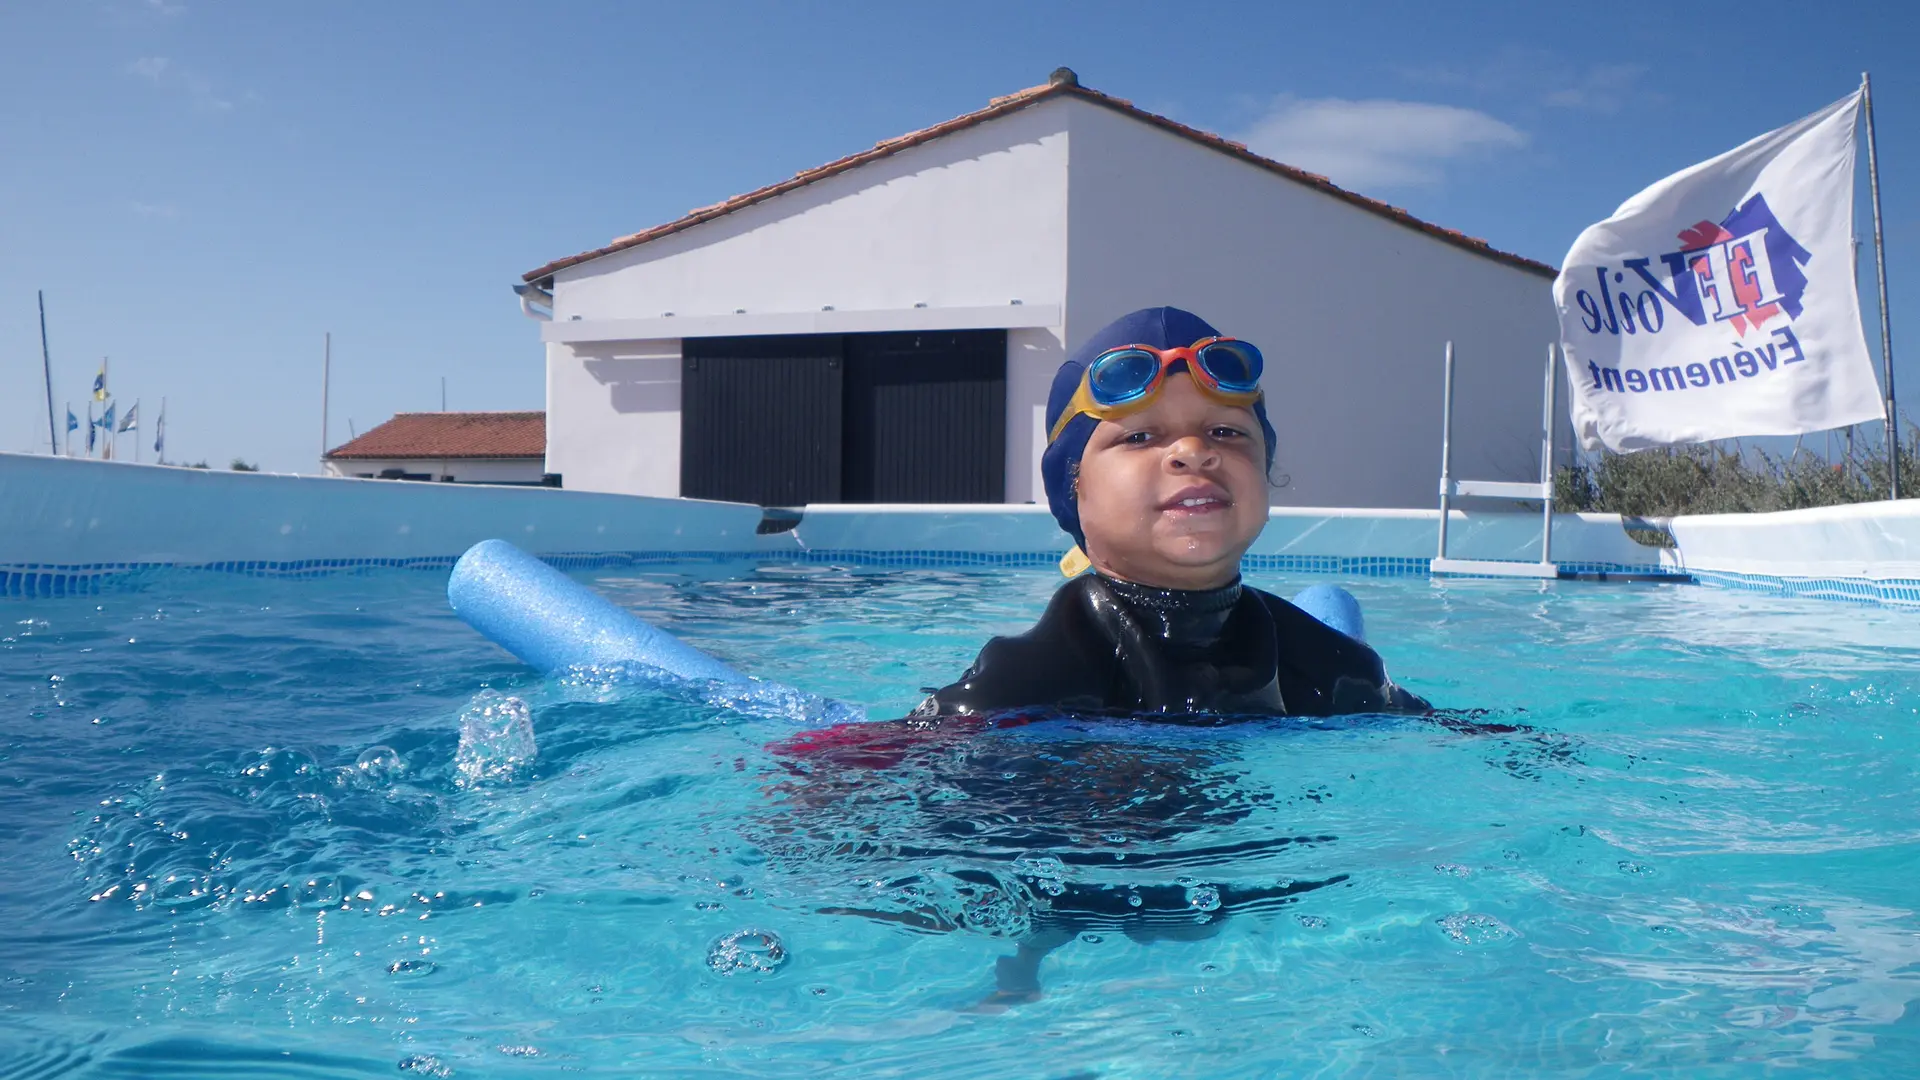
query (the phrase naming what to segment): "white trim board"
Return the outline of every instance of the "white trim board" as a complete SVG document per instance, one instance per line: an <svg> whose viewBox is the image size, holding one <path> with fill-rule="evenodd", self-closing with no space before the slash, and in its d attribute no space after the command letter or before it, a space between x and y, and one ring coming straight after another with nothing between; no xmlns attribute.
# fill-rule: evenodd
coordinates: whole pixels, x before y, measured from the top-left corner
<svg viewBox="0 0 1920 1080"><path fill-rule="evenodd" d="M1057 304L1007 304L1002 306L762 313L680 316L628 319L551 321L541 324L542 342L576 344L596 342L746 336L987 329L1056 328L1061 325L1061 307Z"/></svg>

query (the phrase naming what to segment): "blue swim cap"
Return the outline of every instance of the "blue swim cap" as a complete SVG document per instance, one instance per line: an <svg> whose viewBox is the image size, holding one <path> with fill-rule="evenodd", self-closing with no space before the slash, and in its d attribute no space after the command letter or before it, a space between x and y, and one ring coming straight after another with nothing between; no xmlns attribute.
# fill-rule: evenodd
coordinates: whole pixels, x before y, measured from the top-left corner
<svg viewBox="0 0 1920 1080"><path fill-rule="evenodd" d="M1046 430L1050 431L1064 413L1092 360L1108 350L1134 343L1164 349L1187 347L1205 338L1220 336L1220 332L1196 315L1175 307L1141 309L1119 318L1088 338L1057 371L1049 396L1045 420ZM1050 509L1062 529L1084 550L1085 546L1073 481L1087 442L1099 421L1084 414L1074 417L1042 455L1042 475ZM1252 407L1262 429L1268 471L1272 467L1277 439L1262 399Z"/></svg>

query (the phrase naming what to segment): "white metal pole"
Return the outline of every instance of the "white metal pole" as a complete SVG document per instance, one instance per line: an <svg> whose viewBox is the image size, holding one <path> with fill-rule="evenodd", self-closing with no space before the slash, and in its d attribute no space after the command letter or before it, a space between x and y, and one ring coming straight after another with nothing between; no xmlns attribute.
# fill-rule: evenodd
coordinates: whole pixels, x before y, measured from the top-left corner
<svg viewBox="0 0 1920 1080"><path fill-rule="evenodd" d="M60 441L56 428L53 408L52 385L50 365L50 353L48 348L44 307L44 292L36 291L39 308L39 318L43 355L43 367L48 415L50 440L50 454L59 453Z"/></svg>
<svg viewBox="0 0 1920 1080"><path fill-rule="evenodd" d="M330 331L325 333L323 352L323 409L320 471L324 474L326 457L330 449L328 444L330 389Z"/></svg>
<svg viewBox="0 0 1920 1080"><path fill-rule="evenodd" d="M1541 478L1543 498L1543 524L1541 564L1551 563L1551 533L1553 518L1553 440L1556 406L1556 364L1557 356L1555 344L1549 343L1546 352L1547 357L1543 403L1543 445L1541 463Z"/></svg>
<svg viewBox="0 0 1920 1080"><path fill-rule="evenodd" d="M1444 363L1442 453L1440 488L1440 512L1438 532L1438 558L1444 560L1447 556L1451 486L1451 418L1455 359L1453 342L1449 341L1445 344Z"/></svg>
<svg viewBox="0 0 1920 1080"><path fill-rule="evenodd" d="M1885 386L1886 439L1888 446L1890 478L1890 498L1897 500L1900 496L1899 448L1901 442L1892 362L1890 324L1878 178L1874 122L1869 75L1863 72L1862 93L1867 140L1882 343L1883 374Z"/></svg>

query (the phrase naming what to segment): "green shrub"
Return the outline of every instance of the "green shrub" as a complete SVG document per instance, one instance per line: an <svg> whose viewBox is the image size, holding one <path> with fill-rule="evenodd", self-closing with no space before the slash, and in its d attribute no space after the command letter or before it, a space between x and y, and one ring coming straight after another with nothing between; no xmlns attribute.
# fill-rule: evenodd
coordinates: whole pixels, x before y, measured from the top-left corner
<svg viewBox="0 0 1920 1080"><path fill-rule="evenodd" d="M1686 514L1762 512L1884 500L1888 495L1888 462L1883 454L1833 462L1806 451L1779 457L1758 449L1729 449L1719 445L1691 445L1620 455L1609 453L1556 471L1554 495L1557 507L1568 511L1593 511L1643 517L1664 517ZM1920 495L1920 433L1901 449L1902 497Z"/></svg>

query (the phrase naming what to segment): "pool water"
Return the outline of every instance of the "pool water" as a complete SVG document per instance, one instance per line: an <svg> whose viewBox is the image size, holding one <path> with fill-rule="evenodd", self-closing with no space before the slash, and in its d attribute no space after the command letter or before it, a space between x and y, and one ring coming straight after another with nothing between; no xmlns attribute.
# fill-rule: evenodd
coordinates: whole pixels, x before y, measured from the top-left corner
<svg viewBox="0 0 1920 1080"><path fill-rule="evenodd" d="M1920 616L1690 587L1399 580L1350 581L1395 679L1462 715L1450 722L1274 723L1133 743L1064 722L989 733L939 726L812 754L779 747L804 725L726 711L691 693L592 677L545 681L478 637L446 610L443 573L396 571L287 583L183 572L101 597L0 603L0 1077L719 1076L1083 1077L1752 1075L1771 1065L1805 1076L1915 1076L1920 1034ZM963 669L986 636L1028 626L1059 579L1044 571L896 571L739 564L582 575L611 597L749 671L896 716ZM1067 942L1040 961L1038 997L996 996L996 962L1037 933ZM1256 575L1252 582L1285 595L1326 578Z"/></svg>

